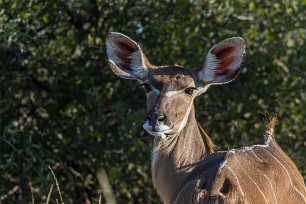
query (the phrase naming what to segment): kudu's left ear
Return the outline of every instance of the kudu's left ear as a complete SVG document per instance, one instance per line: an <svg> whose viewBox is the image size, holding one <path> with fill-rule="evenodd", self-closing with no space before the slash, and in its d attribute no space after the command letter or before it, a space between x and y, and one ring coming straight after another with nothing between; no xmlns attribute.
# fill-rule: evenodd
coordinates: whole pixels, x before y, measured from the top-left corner
<svg viewBox="0 0 306 204"><path fill-rule="evenodd" d="M118 76L122 78L129 79L142 79L146 77L149 71L150 64L143 53L139 45L133 40L127 36L120 33L115 32L111 32L106 40L106 46L108 61L111 68L114 73Z"/></svg>
<svg viewBox="0 0 306 204"><path fill-rule="evenodd" d="M245 47L244 40L239 37L235 37L231 38L228 38L217 44L212 47L207 54L204 66L198 73L201 84L205 86L212 84L222 84L230 82L236 78L242 68L242 64L244 59L245 51Z"/></svg>

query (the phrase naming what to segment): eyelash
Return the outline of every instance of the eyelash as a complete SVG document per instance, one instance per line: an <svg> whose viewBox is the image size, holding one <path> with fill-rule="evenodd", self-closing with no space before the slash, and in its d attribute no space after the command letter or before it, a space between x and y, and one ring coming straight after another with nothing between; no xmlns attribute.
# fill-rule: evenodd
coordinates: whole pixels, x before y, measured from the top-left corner
<svg viewBox="0 0 306 204"><path fill-rule="evenodd" d="M150 85L146 83L141 84L139 85L142 86L144 88L146 93L150 92L152 89Z"/></svg>
<svg viewBox="0 0 306 204"><path fill-rule="evenodd" d="M186 94L189 96L192 96L193 95L193 91L198 89L194 87L189 87L185 89L184 92Z"/></svg>

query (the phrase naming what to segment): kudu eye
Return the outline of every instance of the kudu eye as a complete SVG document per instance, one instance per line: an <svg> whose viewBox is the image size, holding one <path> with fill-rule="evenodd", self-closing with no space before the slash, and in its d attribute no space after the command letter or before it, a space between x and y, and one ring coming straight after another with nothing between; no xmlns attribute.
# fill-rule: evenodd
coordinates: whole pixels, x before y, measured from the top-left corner
<svg viewBox="0 0 306 204"><path fill-rule="evenodd" d="M146 94L147 93L150 92L152 89L150 85L146 83L144 83L140 85L145 89Z"/></svg>
<svg viewBox="0 0 306 204"><path fill-rule="evenodd" d="M195 89L196 90L198 89L194 87L189 87L184 90L184 91L187 95L192 96Z"/></svg>

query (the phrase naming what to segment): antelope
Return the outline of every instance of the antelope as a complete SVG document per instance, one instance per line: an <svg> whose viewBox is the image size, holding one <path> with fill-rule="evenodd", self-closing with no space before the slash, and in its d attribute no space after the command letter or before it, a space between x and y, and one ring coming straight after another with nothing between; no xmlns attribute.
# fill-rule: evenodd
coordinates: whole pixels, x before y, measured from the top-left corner
<svg viewBox="0 0 306 204"><path fill-rule="evenodd" d="M247 147L223 151L214 152L214 144L195 118L195 109L193 103L195 97L205 92L209 86L228 83L234 80L240 72L244 61L245 49L244 39L237 37L228 38L213 46L207 54L204 65L201 69L191 69L176 65L155 66L150 63L140 47L136 42L127 36L120 33L111 32L106 40L106 47L109 65L112 71L121 78L137 80L144 89L147 97L147 113L143 128L154 137L151 165L153 183L163 203L264 203L285 203L306 203L306 190L303 178L295 165L279 146L276 142L274 134L275 119L272 119L262 141Z"/></svg>

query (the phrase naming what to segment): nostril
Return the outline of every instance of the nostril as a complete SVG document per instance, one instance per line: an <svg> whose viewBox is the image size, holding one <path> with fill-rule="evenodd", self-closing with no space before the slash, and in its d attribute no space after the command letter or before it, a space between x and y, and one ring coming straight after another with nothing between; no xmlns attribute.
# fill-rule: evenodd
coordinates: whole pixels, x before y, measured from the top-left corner
<svg viewBox="0 0 306 204"><path fill-rule="evenodd" d="M147 120L150 121L152 120L152 116L149 114L147 114Z"/></svg>
<svg viewBox="0 0 306 204"><path fill-rule="evenodd" d="M165 120L165 116L164 115L160 115L158 118L158 121L161 122Z"/></svg>

